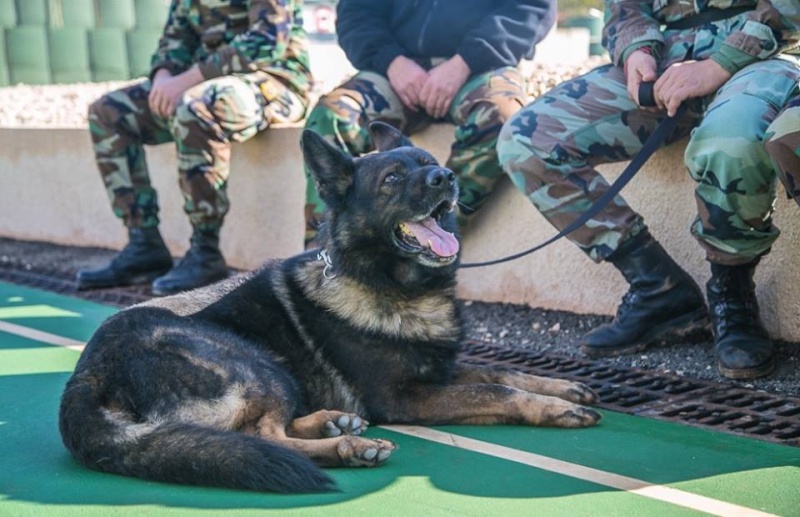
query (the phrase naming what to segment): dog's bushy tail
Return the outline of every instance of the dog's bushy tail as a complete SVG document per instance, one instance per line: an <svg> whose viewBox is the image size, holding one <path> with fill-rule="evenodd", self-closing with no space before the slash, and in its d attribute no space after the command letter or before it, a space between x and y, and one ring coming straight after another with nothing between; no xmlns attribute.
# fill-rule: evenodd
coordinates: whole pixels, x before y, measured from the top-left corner
<svg viewBox="0 0 800 517"><path fill-rule="evenodd" d="M73 378L62 396L59 419L59 426L64 444L76 459L90 468L106 472L165 482L286 493L304 493L334 490L334 482L317 465L298 453L256 437L185 423L136 423L129 414L102 407L100 398L90 383L74 382Z"/></svg>

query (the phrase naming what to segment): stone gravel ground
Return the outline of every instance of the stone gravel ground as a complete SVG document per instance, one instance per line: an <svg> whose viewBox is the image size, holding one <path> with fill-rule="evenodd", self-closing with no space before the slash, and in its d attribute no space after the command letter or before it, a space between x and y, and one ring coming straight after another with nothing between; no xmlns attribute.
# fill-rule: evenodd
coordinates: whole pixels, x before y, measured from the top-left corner
<svg viewBox="0 0 800 517"><path fill-rule="evenodd" d="M579 349L579 340L584 333L609 320L608 316L588 315L541 309L521 305L462 301L462 312L467 331L467 338L490 344L565 356L583 357ZM712 343L709 336L696 336L694 340L673 340L637 354L601 360L625 368L630 367L660 372L667 372L691 379L702 379L784 395L800 396L800 344L778 343L778 368L770 377L751 381L732 381L720 377L714 366ZM73 273L79 269L104 266L113 256L115 251L104 249L60 246L48 243L19 241L0 237L0 268L9 267L38 270L58 270Z"/></svg>

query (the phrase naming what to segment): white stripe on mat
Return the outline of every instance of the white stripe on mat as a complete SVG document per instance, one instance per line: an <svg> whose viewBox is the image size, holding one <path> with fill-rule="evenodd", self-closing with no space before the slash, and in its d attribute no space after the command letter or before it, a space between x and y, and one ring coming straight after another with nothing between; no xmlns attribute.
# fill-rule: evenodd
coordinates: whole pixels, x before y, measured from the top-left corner
<svg viewBox="0 0 800 517"><path fill-rule="evenodd" d="M15 324L0 320L0 331L28 338L36 341L68 348L72 350L82 351L86 345L83 342L60 336L46 332Z"/></svg>
<svg viewBox="0 0 800 517"><path fill-rule="evenodd" d="M383 425L382 428L423 439L508 460L579 479L625 491L672 504L723 517L765 517L774 515L745 507L663 486L624 476L544 456L419 426Z"/></svg>
<svg viewBox="0 0 800 517"><path fill-rule="evenodd" d="M380 427L399 433L535 467L541 469L621 490L672 504L723 517L775 517L774 515L745 507L632 478L544 456L419 426L384 425ZM11 333L38 341L79 351L84 349L83 342L11 323L0 321L0 331Z"/></svg>

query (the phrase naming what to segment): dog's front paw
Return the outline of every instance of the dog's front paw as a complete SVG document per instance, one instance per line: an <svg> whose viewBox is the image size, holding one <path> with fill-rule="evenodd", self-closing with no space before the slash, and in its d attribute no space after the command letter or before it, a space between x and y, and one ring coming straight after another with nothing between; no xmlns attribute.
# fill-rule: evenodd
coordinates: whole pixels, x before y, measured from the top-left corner
<svg viewBox="0 0 800 517"><path fill-rule="evenodd" d="M597 424L602 417L600 413L592 409L581 406L573 405L571 407L553 416L551 420L548 424L557 427L571 428L588 427Z"/></svg>
<svg viewBox="0 0 800 517"><path fill-rule="evenodd" d="M372 467L380 465L387 460L392 453L397 448L396 444L388 440L378 439L370 439L362 437L350 436L342 438L337 447L338 453L343 466L354 467Z"/></svg>
<svg viewBox="0 0 800 517"><path fill-rule="evenodd" d="M563 398L576 403L587 405L593 405L598 399L597 393L585 384L576 382L572 384L567 391L567 395Z"/></svg>
<svg viewBox="0 0 800 517"><path fill-rule="evenodd" d="M369 423L358 415L331 411L329 420L325 422L323 431L326 437L335 437L343 435L349 435L358 436L362 434L367 430Z"/></svg>

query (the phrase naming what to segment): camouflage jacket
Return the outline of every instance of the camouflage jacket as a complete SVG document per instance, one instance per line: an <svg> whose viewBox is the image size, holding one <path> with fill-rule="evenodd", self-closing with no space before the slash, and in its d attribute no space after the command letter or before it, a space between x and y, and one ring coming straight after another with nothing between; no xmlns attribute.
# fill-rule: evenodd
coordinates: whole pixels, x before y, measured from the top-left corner
<svg viewBox="0 0 800 517"><path fill-rule="evenodd" d="M681 59L712 59L732 73L754 62L796 49L800 40L800 0L606 0L606 22L603 34L603 44L609 52L614 63L620 66L632 51L643 46L651 46L658 54L666 42L671 46L684 43L686 55ZM690 17L711 9L726 9L752 6L752 10L738 16L734 22L716 24L712 27L694 32L687 30L685 35L670 35L662 29L662 25ZM680 60L680 51L673 48L669 59Z"/></svg>
<svg viewBox="0 0 800 517"><path fill-rule="evenodd" d="M301 0L171 0L169 16L157 49L151 61L151 78L158 69L165 68L175 75L197 64L204 78L209 79L225 75L264 72L284 78L299 94L310 91L311 77L309 63L307 37L302 23Z"/></svg>

